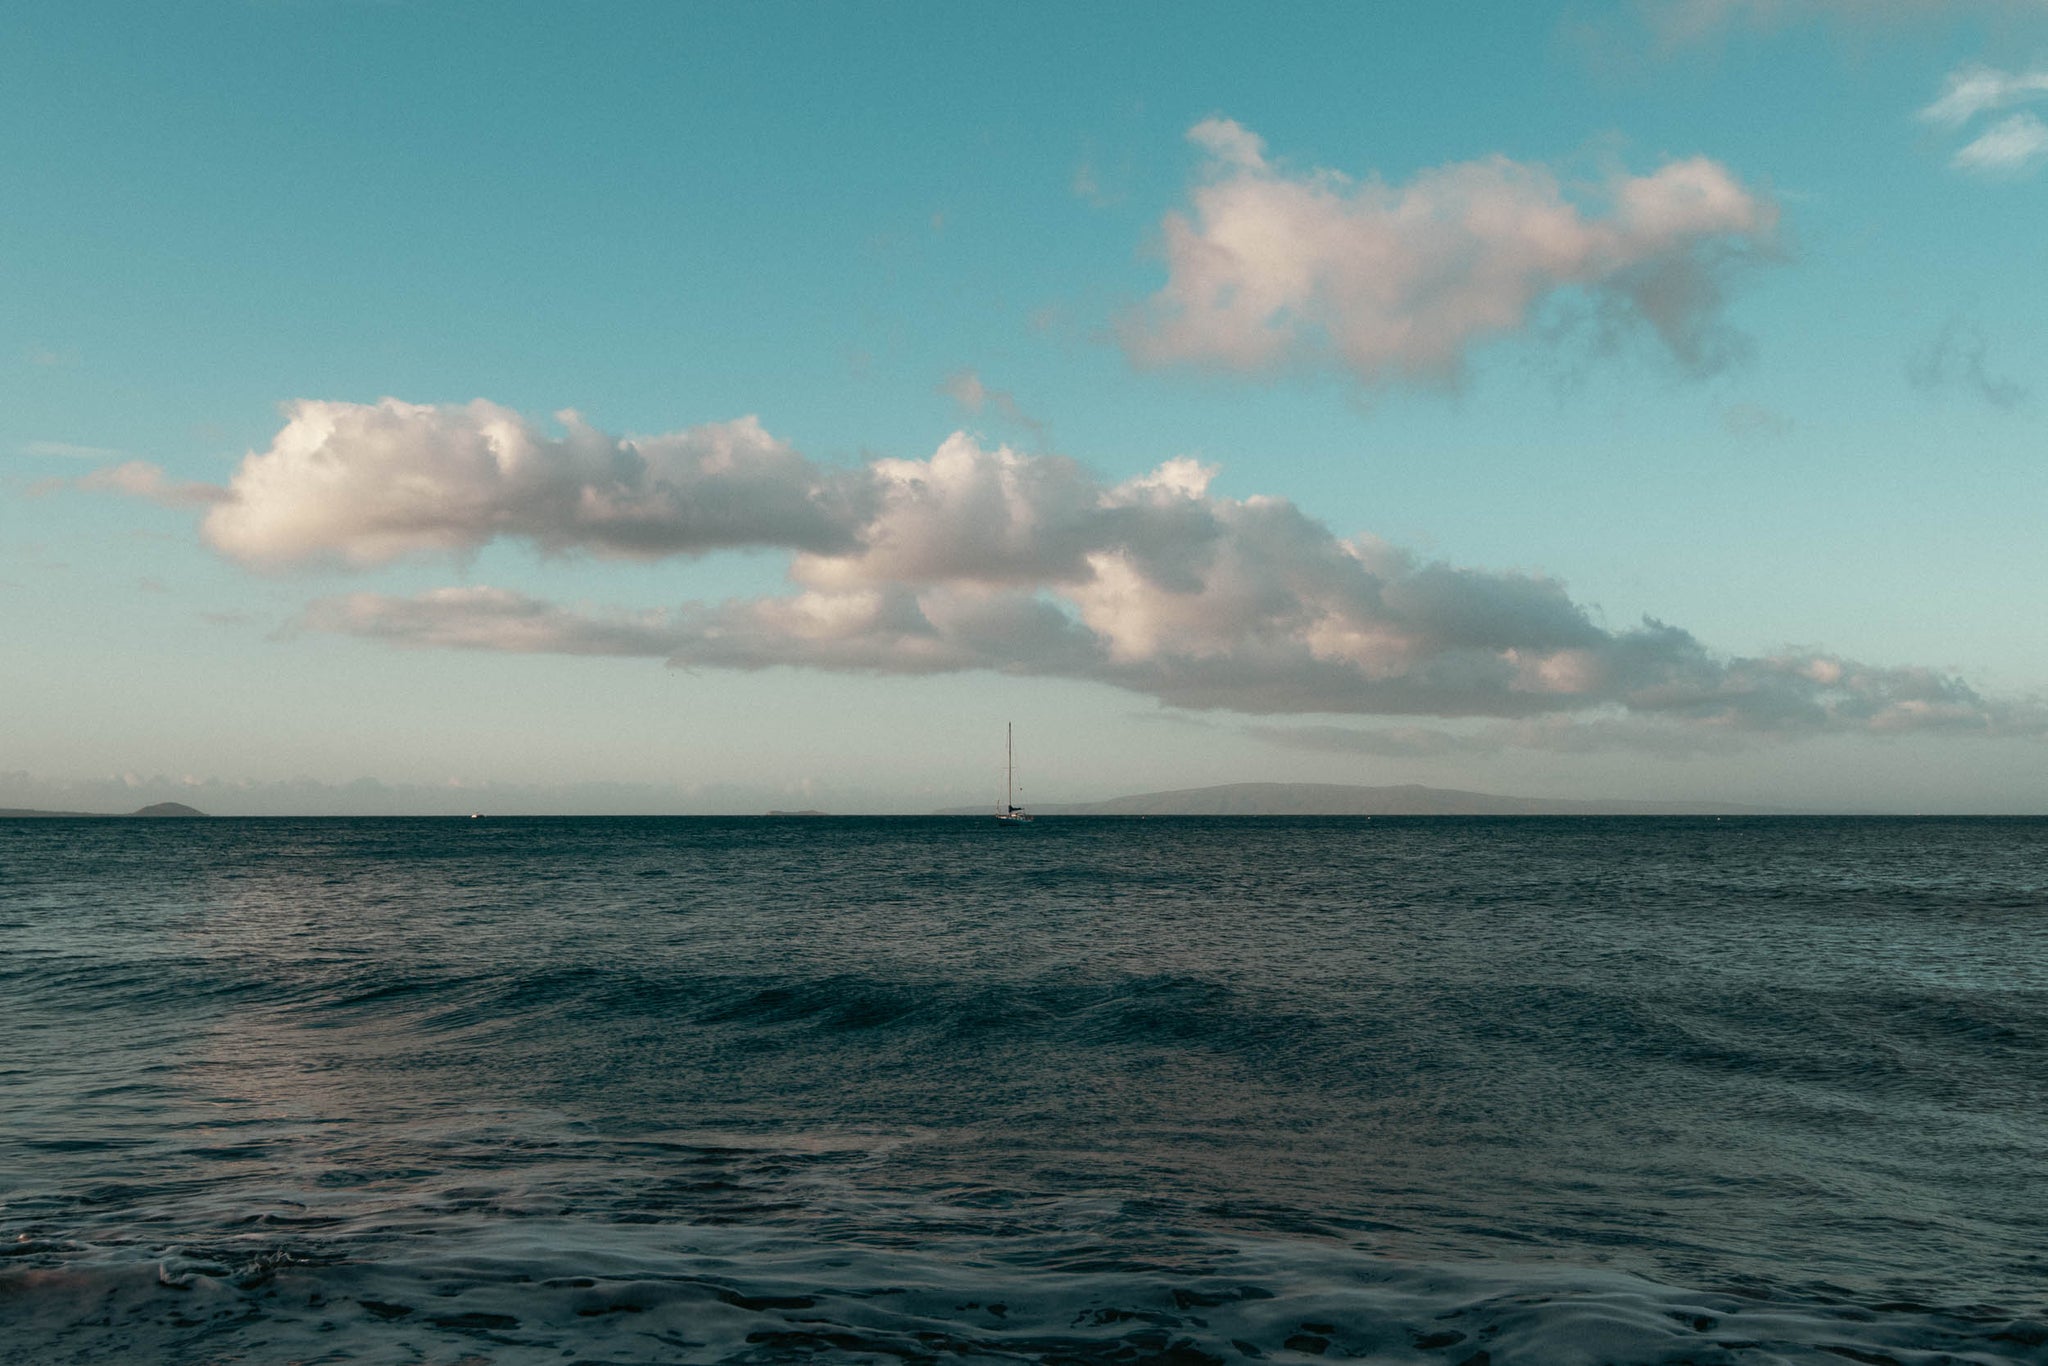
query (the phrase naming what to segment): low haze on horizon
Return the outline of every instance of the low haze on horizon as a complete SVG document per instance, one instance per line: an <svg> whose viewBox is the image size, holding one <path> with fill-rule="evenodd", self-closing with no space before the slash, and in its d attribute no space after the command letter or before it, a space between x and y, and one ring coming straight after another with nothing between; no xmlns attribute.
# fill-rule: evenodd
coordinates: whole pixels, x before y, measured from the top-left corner
<svg viewBox="0 0 2048 1366"><path fill-rule="evenodd" d="M1733 802L1816 811L2048 813L2048 471L2040 424L2048 386L2048 0L1737 0L1289 7L561 4L226 0L172 7L27 0L0 19L0 125L13 202L0 221L0 806L116 810L173 799L216 813L923 811L996 800L1012 721L1025 800L1055 803L1241 781L1424 785L1535 797Z"/></svg>

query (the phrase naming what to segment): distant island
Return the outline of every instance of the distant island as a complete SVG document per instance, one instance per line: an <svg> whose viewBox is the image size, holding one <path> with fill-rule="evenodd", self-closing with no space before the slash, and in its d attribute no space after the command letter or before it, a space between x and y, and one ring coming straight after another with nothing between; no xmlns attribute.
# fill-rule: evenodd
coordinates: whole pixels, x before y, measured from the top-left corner
<svg viewBox="0 0 2048 1366"><path fill-rule="evenodd" d="M0 808L0 818L78 818L111 819L132 817L155 818L193 818L204 817L208 814L179 802L162 802L144 806L132 812L120 813L59 811Z"/></svg>
<svg viewBox="0 0 2048 1366"><path fill-rule="evenodd" d="M1029 804L1033 814L1050 816L1179 815L1742 815L1783 814L1782 809L1702 801L1573 800L1508 796L1416 785L1370 786L1338 784L1246 782L1118 797L1098 802ZM970 815L992 810L993 806L950 808L938 814Z"/></svg>

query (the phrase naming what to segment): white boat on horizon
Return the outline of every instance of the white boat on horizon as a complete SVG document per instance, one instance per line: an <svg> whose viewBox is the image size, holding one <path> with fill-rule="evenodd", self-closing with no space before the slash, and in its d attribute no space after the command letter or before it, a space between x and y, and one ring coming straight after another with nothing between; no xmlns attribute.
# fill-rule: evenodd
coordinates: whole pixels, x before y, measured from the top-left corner
<svg viewBox="0 0 2048 1366"><path fill-rule="evenodd" d="M997 821L1008 824L1029 823L1033 819L1024 808L1015 803L1014 772L1014 723L1006 723L1006 789L1005 798L997 813Z"/></svg>

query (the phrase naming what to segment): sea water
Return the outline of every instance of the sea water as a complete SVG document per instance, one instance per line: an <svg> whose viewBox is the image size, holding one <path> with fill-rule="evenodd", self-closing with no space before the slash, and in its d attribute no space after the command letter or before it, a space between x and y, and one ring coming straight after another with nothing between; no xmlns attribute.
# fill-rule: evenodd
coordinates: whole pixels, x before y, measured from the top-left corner
<svg viewBox="0 0 2048 1366"><path fill-rule="evenodd" d="M2048 822L2027 819L1040 819L804 819L0 821L0 1362L1238 1362L1340 1358L1439 1363L2048 1361Z"/></svg>

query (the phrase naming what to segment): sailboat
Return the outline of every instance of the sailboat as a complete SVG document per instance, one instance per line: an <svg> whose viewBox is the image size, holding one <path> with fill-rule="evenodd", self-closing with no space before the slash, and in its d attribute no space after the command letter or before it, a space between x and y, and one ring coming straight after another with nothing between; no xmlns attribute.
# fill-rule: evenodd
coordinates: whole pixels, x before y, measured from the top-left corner
<svg viewBox="0 0 2048 1366"><path fill-rule="evenodd" d="M1022 807L1015 804L1014 775L1014 732L1013 723L1006 723L1006 794L1004 803L998 810L997 821L1007 823L1028 823L1033 819Z"/></svg>

